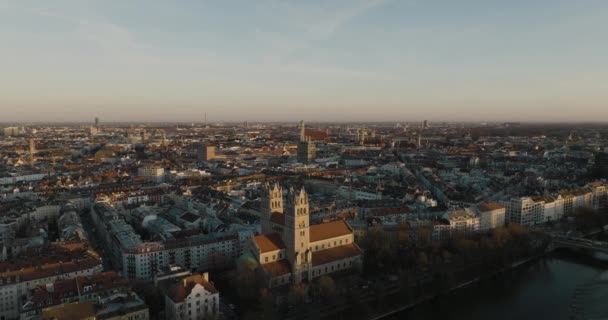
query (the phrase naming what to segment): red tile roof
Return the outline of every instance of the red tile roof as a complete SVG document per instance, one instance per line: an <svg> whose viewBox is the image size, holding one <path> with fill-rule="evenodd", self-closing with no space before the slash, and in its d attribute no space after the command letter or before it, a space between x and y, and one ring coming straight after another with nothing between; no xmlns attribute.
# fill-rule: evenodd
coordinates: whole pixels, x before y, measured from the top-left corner
<svg viewBox="0 0 608 320"><path fill-rule="evenodd" d="M337 237L347 235L352 233L352 230L349 225L345 221L341 220L336 220L338 221L329 222L310 226L310 242L314 242Z"/></svg>
<svg viewBox="0 0 608 320"><path fill-rule="evenodd" d="M46 309L42 313L42 319L45 320L64 319L62 320L92 319L95 317L96 313L95 307L93 301L85 301L83 302L78 302L66 304L63 304Z"/></svg>
<svg viewBox="0 0 608 320"><path fill-rule="evenodd" d="M255 244L260 248L261 253L263 253L280 250L285 248L285 245L282 240L280 235L276 233L266 235L262 235L254 237Z"/></svg>
<svg viewBox="0 0 608 320"><path fill-rule="evenodd" d="M305 135L306 137L311 139L312 140L324 140L328 138L327 132L321 131L305 130Z"/></svg>
<svg viewBox="0 0 608 320"><path fill-rule="evenodd" d="M197 274L181 279L177 282L170 286L167 294L171 300L178 303L183 302L186 297L192 292L192 290L197 284L202 286L208 291L212 293L216 293L218 292L214 285L208 281L201 275Z"/></svg>
<svg viewBox="0 0 608 320"><path fill-rule="evenodd" d="M262 266L266 272L266 273L271 275L273 277L284 275L290 273L291 271L290 265L287 260L284 259L272 262L263 264Z"/></svg>
<svg viewBox="0 0 608 320"><path fill-rule="evenodd" d="M353 243L348 244L319 251L313 252L312 255L312 262L313 266L323 265L329 263L336 261L361 255L361 250Z"/></svg>

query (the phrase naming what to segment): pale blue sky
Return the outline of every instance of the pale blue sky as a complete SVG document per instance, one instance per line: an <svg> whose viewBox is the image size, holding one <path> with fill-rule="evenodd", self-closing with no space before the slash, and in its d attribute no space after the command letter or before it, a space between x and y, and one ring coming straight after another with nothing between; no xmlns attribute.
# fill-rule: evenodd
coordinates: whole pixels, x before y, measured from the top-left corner
<svg viewBox="0 0 608 320"><path fill-rule="evenodd" d="M608 0L442 0L379 0L287 1L273 0L121 1L2 0L0 4L0 121L83 121L98 116L103 120L182 121L200 120L206 111L210 120L405 120L580 121L608 121Z"/></svg>

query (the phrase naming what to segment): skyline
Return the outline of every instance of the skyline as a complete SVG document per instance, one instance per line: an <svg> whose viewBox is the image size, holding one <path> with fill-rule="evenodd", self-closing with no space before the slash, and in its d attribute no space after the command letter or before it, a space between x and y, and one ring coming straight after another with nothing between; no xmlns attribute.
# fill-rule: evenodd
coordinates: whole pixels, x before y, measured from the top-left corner
<svg viewBox="0 0 608 320"><path fill-rule="evenodd" d="M3 84L0 88L0 119L5 122L89 122L96 116L107 122L201 122L205 111L210 117L209 122L226 121L358 121L440 121L603 122L608 94L604 88L608 78L608 44L600 40L608 36L608 3L600 1L521 1L505 3L500 1L374 1L263 1L254 3L243 1L219 2L184 1L177 3L165 3L102 1L58 1L54 2L26 1L0 4L0 36L4 47L0 56Z"/></svg>

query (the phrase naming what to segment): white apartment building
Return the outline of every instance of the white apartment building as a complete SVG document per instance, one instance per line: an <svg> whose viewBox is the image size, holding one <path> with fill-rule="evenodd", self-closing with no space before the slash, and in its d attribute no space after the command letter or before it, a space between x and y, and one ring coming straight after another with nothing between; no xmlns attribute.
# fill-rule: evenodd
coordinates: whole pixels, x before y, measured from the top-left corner
<svg viewBox="0 0 608 320"><path fill-rule="evenodd" d="M210 319L215 319L219 317L219 292L209 280L207 272L202 274L197 274L180 279L176 279L174 283L169 285L165 294L165 311L167 319L193 320Z"/></svg>
<svg viewBox="0 0 608 320"><path fill-rule="evenodd" d="M587 188L591 190L593 199L592 204L592 208L596 210L600 209L605 207L608 202L608 189L604 183L599 182L588 183Z"/></svg>
<svg viewBox="0 0 608 320"><path fill-rule="evenodd" d="M486 232L496 228L504 226L505 222L505 218L506 210L505 206L494 202L490 202L486 203L483 203L477 206L477 210L480 222L479 232Z"/></svg>
<svg viewBox="0 0 608 320"><path fill-rule="evenodd" d="M543 205L543 216L541 221L544 222L555 221L559 220L563 217L564 213L564 199L559 195L555 197L547 196L536 198L535 199L536 202L541 202Z"/></svg>
<svg viewBox="0 0 608 320"><path fill-rule="evenodd" d="M164 168L159 165L146 163L142 167L138 168L138 176L142 177L148 180L156 182L163 182L164 180L165 173L164 172Z"/></svg>
<svg viewBox="0 0 608 320"><path fill-rule="evenodd" d="M530 226L543 222L544 204L542 201L538 202L529 197L522 197L520 198L512 198L510 201L506 202L506 213L508 222L511 223Z"/></svg>
<svg viewBox="0 0 608 320"><path fill-rule="evenodd" d="M435 241L446 241L456 234L468 236L480 231L480 217L476 215L474 211L468 208L464 209L447 212L442 219L437 220L433 225L432 238Z"/></svg>
<svg viewBox="0 0 608 320"><path fill-rule="evenodd" d="M162 241L143 241L128 223L113 210L103 203L97 203L91 207L91 216L101 237L104 241L104 246L112 252L112 264L126 279L153 280L159 268L177 264L189 270L197 269L206 270L227 266L233 263L238 257L241 251L241 243L238 232L231 233L197 234L178 239L166 239Z"/></svg>

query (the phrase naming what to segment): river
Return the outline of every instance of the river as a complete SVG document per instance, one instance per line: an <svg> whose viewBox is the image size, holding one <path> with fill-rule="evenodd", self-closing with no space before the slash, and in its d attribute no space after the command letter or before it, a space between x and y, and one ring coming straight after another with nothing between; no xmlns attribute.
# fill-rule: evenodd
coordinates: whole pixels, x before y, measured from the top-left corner
<svg viewBox="0 0 608 320"><path fill-rule="evenodd" d="M526 264L490 279L486 279L438 298L392 316L386 319L437 319L444 320L455 319L480 320L490 319L494 320L529 319L541 320L550 319L608 319L608 255L580 253L565 251L557 251L545 257Z"/></svg>

